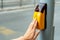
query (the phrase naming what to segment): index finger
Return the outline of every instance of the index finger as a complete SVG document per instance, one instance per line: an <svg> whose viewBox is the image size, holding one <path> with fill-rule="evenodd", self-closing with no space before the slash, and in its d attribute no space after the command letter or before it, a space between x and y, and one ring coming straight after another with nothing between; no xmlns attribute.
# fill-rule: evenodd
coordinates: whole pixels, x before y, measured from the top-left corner
<svg viewBox="0 0 60 40"><path fill-rule="evenodd" d="M36 19L33 25L33 30L35 30L37 26L37 21Z"/></svg>
<svg viewBox="0 0 60 40"><path fill-rule="evenodd" d="M29 29L33 29L36 25L37 22L36 19L34 19L29 26L28 30Z"/></svg>

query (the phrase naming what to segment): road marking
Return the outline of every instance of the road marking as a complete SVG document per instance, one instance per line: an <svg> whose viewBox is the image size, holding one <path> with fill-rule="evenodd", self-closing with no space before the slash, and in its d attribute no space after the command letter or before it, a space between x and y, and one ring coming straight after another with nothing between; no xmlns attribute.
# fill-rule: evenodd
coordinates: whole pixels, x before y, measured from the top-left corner
<svg viewBox="0 0 60 40"><path fill-rule="evenodd" d="M8 35L15 34L16 32L12 30L2 26L0 26L0 33L2 33L2 34L7 36Z"/></svg>

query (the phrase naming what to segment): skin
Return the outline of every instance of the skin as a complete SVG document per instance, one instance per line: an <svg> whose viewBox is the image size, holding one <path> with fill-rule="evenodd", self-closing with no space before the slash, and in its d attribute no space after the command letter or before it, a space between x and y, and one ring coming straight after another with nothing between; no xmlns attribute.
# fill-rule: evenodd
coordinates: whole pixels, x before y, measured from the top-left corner
<svg viewBox="0 0 60 40"><path fill-rule="evenodd" d="M36 31L37 29L36 30L37 24L37 23L36 19L34 19L29 26L25 34L22 36L18 38L12 40L36 40L37 37L40 32L40 30Z"/></svg>

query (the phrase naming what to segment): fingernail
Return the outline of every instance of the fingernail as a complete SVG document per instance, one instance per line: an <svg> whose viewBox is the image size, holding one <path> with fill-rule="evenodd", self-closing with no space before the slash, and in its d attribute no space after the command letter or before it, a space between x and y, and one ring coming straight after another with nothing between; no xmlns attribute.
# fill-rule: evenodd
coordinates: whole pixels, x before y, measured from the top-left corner
<svg viewBox="0 0 60 40"><path fill-rule="evenodd" d="M40 32L42 30L36 29L37 32Z"/></svg>
<svg viewBox="0 0 60 40"><path fill-rule="evenodd" d="M33 24L37 22L36 19L33 19L32 21L32 25Z"/></svg>
<svg viewBox="0 0 60 40"><path fill-rule="evenodd" d="M36 18L33 19L36 20Z"/></svg>

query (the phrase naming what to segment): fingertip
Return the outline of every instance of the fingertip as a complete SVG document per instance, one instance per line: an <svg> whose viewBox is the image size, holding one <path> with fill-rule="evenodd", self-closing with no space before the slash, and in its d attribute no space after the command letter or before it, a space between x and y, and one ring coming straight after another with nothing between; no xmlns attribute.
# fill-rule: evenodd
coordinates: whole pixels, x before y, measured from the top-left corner
<svg viewBox="0 0 60 40"><path fill-rule="evenodd" d="M36 24L37 23L36 19L32 19L34 20L30 23L32 24Z"/></svg>
<svg viewBox="0 0 60 40"><path fill-rule="evenodd" d="M36 17L35 19L32 20L36 21Z"/></svg>
<svg viewBox="0 0 60 40"><path fill-rule="evenodd" d="M40 33L41 30L37 29L36 28L36 32Z"/></svg>

